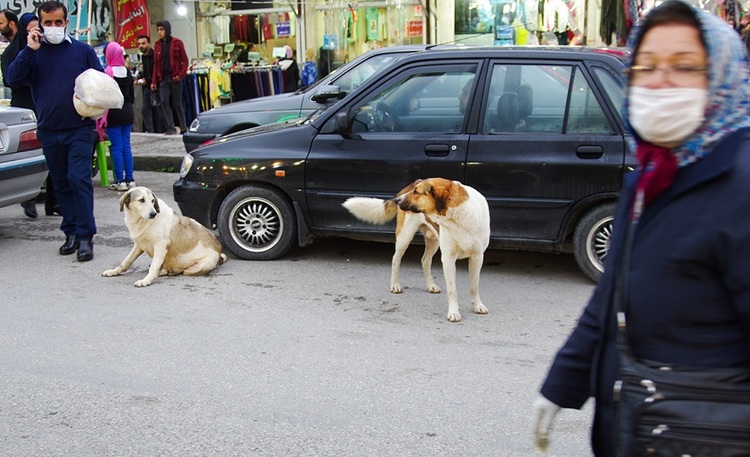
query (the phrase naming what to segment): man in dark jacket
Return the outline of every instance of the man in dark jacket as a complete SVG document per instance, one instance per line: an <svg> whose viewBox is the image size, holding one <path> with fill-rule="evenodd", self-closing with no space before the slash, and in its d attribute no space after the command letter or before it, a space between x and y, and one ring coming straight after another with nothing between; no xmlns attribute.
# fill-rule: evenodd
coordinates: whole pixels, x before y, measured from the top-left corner
<svg viewBox="0 0 750 457"><path fill-rule="evenodd" d="M153 121L153 107L151 103L152 92L151 87L154 65L154 52L151 46L149 35L140 35L137 40L139 49L142 54L141 58L142 66L139 72L137 83L142 86L142 102L141 112L143 124L143 131L151 133L155 132Z"/></svg>
<svg viewBox="0 0 750 457"><path fill-rule="evenodd" d="M157 31L159 38L154 47L154 66L151 84L151 90L159 90L162 111L167 123L167 130L164 134L178 134L183 133L187 130L186 117L182 97L182 81L187 76L188 60L183 42L179 39L171 36L171 24L165 20L157 22ZM179 126L175 126L172 108L177 112Z"/></svg>

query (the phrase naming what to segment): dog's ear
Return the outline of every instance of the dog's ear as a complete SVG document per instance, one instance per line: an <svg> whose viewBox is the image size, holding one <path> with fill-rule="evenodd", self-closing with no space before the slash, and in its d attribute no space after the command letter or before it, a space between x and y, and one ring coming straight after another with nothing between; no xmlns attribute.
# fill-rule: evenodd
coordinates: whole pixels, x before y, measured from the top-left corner
<svg viewBox="0 0 750 457"><path fill-rule="evenodd" d="M159 200L157 196L152 191L151 194L154 201L154 208L157 213L160 213Z"/></svg>
<svg viewBox="0 0 750 457"><path fill-rule="evenodd" d="M120 211L123 212L124 208L127 207L129 208L129 205L131 201L131 193L132 192L128 191L119 199Z"/></svg>
<svg viewBox="0 0 750 457"><path fill-rule="evenodd" d="M450 193L444 188L440 186L436 187L432 185L428 193L434 198L436 212L439 214L442 214L448 205L448 201L450 197Z"/></svg>

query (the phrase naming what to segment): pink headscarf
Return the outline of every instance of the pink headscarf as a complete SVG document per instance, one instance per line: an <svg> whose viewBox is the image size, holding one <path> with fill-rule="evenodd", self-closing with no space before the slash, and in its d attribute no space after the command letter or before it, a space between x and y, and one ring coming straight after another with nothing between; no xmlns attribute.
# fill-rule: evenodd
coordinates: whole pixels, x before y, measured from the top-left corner
<svg viewBox="0 0 750 457"><path fill-rule="evenodd" d="M104 53L107 64L107 68L105 69L105 73L111 77L113 77L113 67L125 67L124 54L124 50L118 43L114 42L110 42L106 47Z"/></svg>
<svg viewBox="0 0 750 457"><path fill-rule="evenodd" d="M114 74L113 69L116 67L125 67L124 54L123 48L117 42L111 42L105 46L104 53L107 65L105 72L110 77L114 78ZM105 137L104 128L107 124L108 110L106 110L102 118L96 122L96 129L99 134L100 141L105 141Z"/></svg>

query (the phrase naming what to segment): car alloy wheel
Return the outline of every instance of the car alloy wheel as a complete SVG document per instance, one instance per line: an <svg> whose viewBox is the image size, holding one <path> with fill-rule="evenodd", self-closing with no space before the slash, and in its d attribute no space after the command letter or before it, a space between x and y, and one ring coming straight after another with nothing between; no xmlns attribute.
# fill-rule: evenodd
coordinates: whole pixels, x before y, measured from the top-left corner
<svg viewBox="0 0 750 457"><path fill-rule="evenodd" d="M243 259L254 260L269 260L281 257L290 249L295 238L295 222L291 206L287 200L275 190L253 185L248 185L236 189L228 195L220 207L218 225L221 238L232 253Z"/></svg>
<svg viewBox="0 0 750 457"><path fill-rule="evenodd" d="M614 204L607 204L596 207L584 216L577 227L573 238L574 254L578 264L582 271L596 282L603 272L605 262L610 246L613 227L613 220Z"/></svg>

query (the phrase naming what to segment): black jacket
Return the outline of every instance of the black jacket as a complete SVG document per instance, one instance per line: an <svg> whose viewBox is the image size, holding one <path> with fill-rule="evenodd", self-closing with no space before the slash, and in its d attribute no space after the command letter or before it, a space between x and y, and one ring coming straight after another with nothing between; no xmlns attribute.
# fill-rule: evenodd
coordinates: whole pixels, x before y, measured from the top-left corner
<svg viewBox="0 0 750 457"><path fill-rule="evenodd" d="M0 58L0 69L2 72L3 81L5 81L6 70L10 64L14 61L18 54L26 45L27 35L24 33L17 33L12 41L8 45ZM26 84L15 86L11 86L5 83L6 86L11 88L11 106L16 107L27 108L36 111L36 109L31 91L30 86Z"/></svg>
<svg viewBox="0 0 750 457"><path fill-rule="evenodd" d="M149 49L148 54L144 54L141 56L142 64L142 68L139 74L139 78L143 78L147 86L150 86L152 79L154 63L154 53L153 49Z"/></svg>
<svg viewBox="0 0 750 457"><path fill-rule="evenodd" d="M107 126L116 126L129 125L134 123L134 114L133 105L134 99L133 78L128 70L126 77L122 78L114 77L115 80L120 88L124 98L124 103L122 109L110 109L107 115Z"/></svg>

